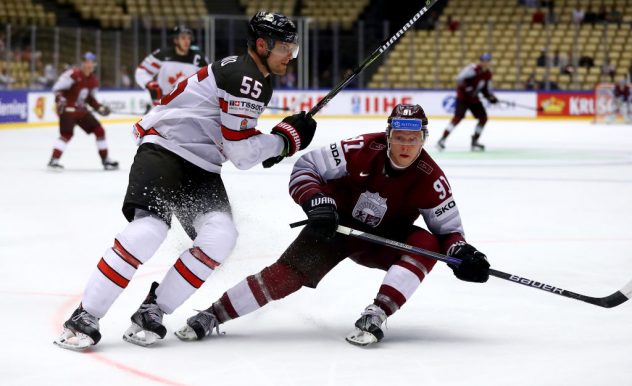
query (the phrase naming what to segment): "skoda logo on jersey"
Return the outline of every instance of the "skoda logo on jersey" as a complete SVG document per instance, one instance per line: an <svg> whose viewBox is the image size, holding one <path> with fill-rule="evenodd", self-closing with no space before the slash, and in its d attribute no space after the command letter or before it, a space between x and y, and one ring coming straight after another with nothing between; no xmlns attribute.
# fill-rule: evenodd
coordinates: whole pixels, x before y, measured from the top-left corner
<svg viewBox="0 0 632 386"><path fill-rule="evenodd" d="M456 97L454 96L449 96L443 99L442 106L446 112L451 113L455 112L456 102Z"/></svg>

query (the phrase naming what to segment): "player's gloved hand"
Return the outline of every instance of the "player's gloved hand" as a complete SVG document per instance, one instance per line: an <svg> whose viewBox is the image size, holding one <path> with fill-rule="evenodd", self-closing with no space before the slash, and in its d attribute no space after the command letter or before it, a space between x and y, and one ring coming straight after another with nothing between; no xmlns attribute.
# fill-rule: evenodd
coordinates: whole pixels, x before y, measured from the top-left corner
<svg viewBox="0 0 632 386"><path fill-rule="evenodd" d="M56 111L59 116L61 116L65 111L67 105L67 101L65 97L61 96L56 96L55 100L56 106Z"/></svg>
<svg viewBox="0 0 632 386"><path fill-rule="evenodd" d="M262 162L263 168L268 168L280 162L284 157L293 155L296 151L304 149L311 143L317 126L317 122L303 111L285 118L272 129L271 133L278 135L283 139L284 147L282 153L278 156L270 158Z"/></svg>
<svg viewBox="0 0 632 386"><path fill-rule="evenodd" d="M97 110L98 113L103 116L107 116L111 113L111 109L106 105L101 105Z"/></svg>
<svg viewBox="0 0 632 386"><path fill-rule="evenodd" d="M337 211L336 204L334 199L322 193L317 193L302 204L303 209L307 215L308 219L308 226L317 234L327 239L330 239L334 237L339 223L339 217Z"/></svg>
<svg viewBox="0 0 632 386"><path fill-rule="evenodd" d="M487 98L488 100L491 104L495 104L499 102L499 101L496 96L492 94L493 95L491 95Z"/></svg>
<svg viewBox="0 0 632 386"><path fill-rule="evenodd" d="M463 261L458 266L451 264L448 265L453 271L456 277L463 281L476 282L482 283L487 281L489 277L489 271L490 265L485 255L472 246L463 241L460 241L451 246L448 251L448 255L461 259Z"/></svg>
<svg viewBox="0 0 632 386"><path fill-rule="evenodd" d="M162 91L159 85L156 81L151 81L146 84L146 88L150 94L151 99L154 106L160 104L160 100L162 97Z"/></svg>

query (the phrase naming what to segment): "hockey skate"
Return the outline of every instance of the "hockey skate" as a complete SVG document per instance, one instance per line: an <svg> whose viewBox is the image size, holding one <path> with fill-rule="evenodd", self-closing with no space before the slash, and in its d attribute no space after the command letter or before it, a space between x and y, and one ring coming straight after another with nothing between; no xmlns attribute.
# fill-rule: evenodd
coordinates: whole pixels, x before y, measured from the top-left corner
<svg viewBox="0 0 632 386"><path fill-rule="evenodd" d="M54 171L63 171L64 167L59 163L59 158L51 158L47 166L49 170Z"/></svg>
<svg viewBox="0 0 632 386"><path fill-rule="evenodd" d="M80 351L98 343L101 338L99 330L99 319L83 309L81 304L73 313L69 319L63 324L64 330L58 339L53 343L60 347L71 350Z"/></svg>
<svg viewBox="0 0 632 386"><path fill-rule="evenodd" d="M102 164L104 168L104 170L108 171L113 170L118 170L119 168L119 164L118 162L113 160L108 157L102 159Z"/></svg>
<svg viewBox="0 0 632 386"><path fill-rule="evenodd" d="M216 316L209 310L198 311L198 314L187 319L187 324L179 330L174 333L180 340L187 341L201 340L210 334L214 328L219 335L219 323Z"/></svg>
<svg viewBox="0 0 632 386"><path fill-rule="evenodd" d="M354 330L346 336L346 341L354 345L365 346L378 342L383 338L384 334L381 328L382 323L384 323L387 317L384 311L376 305L372 304L365 308L361 315L360 319L356 321Z"/></svg>
<svg viewBox="0 0 632 386"><path fill-rule="evenodd" d="M132 324L123 335L123 339L128 342L145 347L150 346L155 343L158 339L163 339L166 334L166 329L162 322L164 313L156 303L156 298L155 291L159 284L153 281L150 291L145 300L140 307L131 317Z"/></svg>
<svg viewBox="0 0 632 386"><path fill-rule="evenodd" d="M482 151L480 152L485 151L485 146L482 144L478 142L478 138L472 137L471 147L471 151L473 152Z"/></svg>

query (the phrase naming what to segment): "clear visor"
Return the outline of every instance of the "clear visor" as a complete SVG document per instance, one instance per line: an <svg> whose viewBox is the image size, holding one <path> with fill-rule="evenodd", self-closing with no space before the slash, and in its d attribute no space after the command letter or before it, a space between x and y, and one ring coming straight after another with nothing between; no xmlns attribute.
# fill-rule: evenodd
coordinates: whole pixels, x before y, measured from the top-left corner
<svg viewBox="0 0 632 386"><path fill-rule="evenodd" d="M276 41L274 46L271 52L277 55L284 56L291 54L293 58L297 58L299 51L299 45L296 43L290 43L286 42Z"/></svg>
<svg viewBox="0 0 632 386"><path fill-rule="evenodd" d="M389 141L391 144L404 145L408 145L410 146L423 144L427 135L427 130L420 119L398 119L396 118L391 121L390 128Z"/></svg>

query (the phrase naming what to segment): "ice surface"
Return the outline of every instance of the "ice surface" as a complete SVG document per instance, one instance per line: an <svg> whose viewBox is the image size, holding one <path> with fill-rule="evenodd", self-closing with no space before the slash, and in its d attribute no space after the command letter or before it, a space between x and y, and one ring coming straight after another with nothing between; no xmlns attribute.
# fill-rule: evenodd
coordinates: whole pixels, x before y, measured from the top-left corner
<svg viewBox="0 0 632 386"><path fill-rule="evenodd" d="M227 163L223 174L240 234L234 254L185 305L164 320L170 331L163 342L149 349L124 343L121 336L153 280L160 280L181 250L191 244L180 227L175 227L155 257L141 268L130 285L101 322L102 342L86 354L62 350L52 344L62 324L79 302L84 285L100 257L126 223L120 209L135 148L130 133L130 124L105 124L112 156L121 162L122 171L102 172L93 139L77 129L63 159L64 173L48 173L46 166L57 131L57 127L0 130L0 332L0 383L4 385L429 385L582 385L632 385L632 301L609 310L492 278L484 285L459 282L443 264L439 264L408 303L389 320L384 341L368 350L347 344L343 338L378 289L384 273L345 261L327 276L316 290L304 289L257 312L221 326L226 334L195 343L180 342L172 335L196 309L205 308L232 285L272 263L298 233L286 224L305 217L286 192L292 159L271 168L239 171ZM462 215L468 240L488 255L493 267L587 295L604 296L622 288L632 277L632 127L596 125L581 121L525 121L491 120L481 139L489 151L471 154L467 146L475 122L464 120L449 139L446 152L437 153L433 147L448 121L431 119L428 148L449 177ZM313 147L362 133L384 130L385 120L320 119ZM277 120L262 120L261 127L268 130Z"/></svg>

